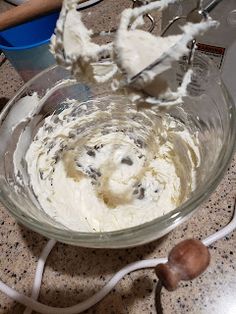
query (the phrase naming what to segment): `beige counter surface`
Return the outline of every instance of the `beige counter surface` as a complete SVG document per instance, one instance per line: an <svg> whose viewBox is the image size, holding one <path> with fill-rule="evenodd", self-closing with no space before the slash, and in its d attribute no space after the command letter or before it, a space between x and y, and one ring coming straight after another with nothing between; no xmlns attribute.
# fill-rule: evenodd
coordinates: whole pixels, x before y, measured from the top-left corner
<svg viewBox="0 0 236 314"><path fill-rule="evenodd" d="M194 216L162 239L138 248L117 250L97 250L74 247L58 243L49 256L44 275L39 301L49 305L65 307L75 304L85 299L101 288L113 274L128 263L142 259L164 257L168 254L169 250L182 239L193 237L201 239L211 234L229 222L232 216L234 200L236 193L236 160L234 160L228 170L223 180L209 200L202 205ZM217 242L210 247L211 263L207 271L197 279L191 282L182 283L177 291L170 293L163 289L161 293L161 301L164 314L188 313L193 314L236 314L236 233L232 233L227 237ZM39 255L47 240L43 237L17 224L4 207L0 205L0 279L20 292L30 295L35 269ZM85 313L93 314L132 314L145 313L149 314L162 313L159 306L155 307L155 294L157 282L154 271L149 269L138 271L126 276L104 300ZM105 0L95 7L89 9L88 17L92 16L90 26L108 24L112 25L117 18L120 11L130 1L126 0L119 1ZM11 98L23 83L20 78L7 61L0 69L0 104L5 102L5 98ZM0 292L0 314L23 314L24 307L14 302ZM0 1L0 11L9 7L4 2ZM106 14L112 18L104 20L103 15L104 10L110 11Z"/></svg>

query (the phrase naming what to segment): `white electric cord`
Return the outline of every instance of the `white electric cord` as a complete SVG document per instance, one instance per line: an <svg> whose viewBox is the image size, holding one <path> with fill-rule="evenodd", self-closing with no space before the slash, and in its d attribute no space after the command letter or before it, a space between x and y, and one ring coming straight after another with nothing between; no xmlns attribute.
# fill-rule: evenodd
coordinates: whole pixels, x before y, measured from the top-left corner
<svg viewBox="0 0 236 314"><path fill-rule="evenodd" d="M43 274L44 269L47 258L51 251L54 246L55 246L56 242L55 240L49 240L43 250L39 258L36 269L33 287L32 290L31 298L32 298L35 300L37 300L39 295L41 285ZM32 309L27 307L23 314L30 314L32 313Z"/></svg>
<svg viewBox="0 0 236 314"><path fill-rule="evenodd" d="M202 242L205 246L209 246L213 243L226 236L232 232L236 229L236 200L235 198L234 211L233 216L231 221L224 227L222 229L211 235L202 241Z"/></svg>
<svg viewBox="0 0 236 314"><path fill-rule="evenodd" d="M34 300L38 296L41 283L44 266L48 255L56 242L54 240L50 240L44 249L40 257L36 271L34 284L31 298L19 293L2 282L0 280L0 290L14 300L24 305L33 310L43 314L75 314L80 313L88 309L93 306L104 298L115 286L125 275L136 270L146 268L155 268L158 264L167 262L167 258L151 259L140 261L130 264L126 266L113 276L110 280L100 291L96 293L91 297L84 301L76 305L70 307L64 308L60 308L48 306ZM236 229L236 203L234 209L234 214L232 219L230 223L226 226L217 232L202 241L204 245L208 246L220 239L224 237ZM29 314L31 312L27 309L25 313Z"/></svg>
<svg viewBox="0 0 236 314"><path fill-rule="evenodd" d="M75 314L80 313L88 309L93 306L104 298L116 285L124 276L133 271L138 270L144 268L154 268L157 264L162 263L166 263L168 259L164 258L158 259L152 259L140 261L130 264L126 266L113 276L109 282L98 292L91 297L84 301L76 305L69 307L64 308L60 308L48 306L36 301L31 298L19 293L2 282L0 280L0 290L14 300L28 307L37 312L44 314Z"/></svg>

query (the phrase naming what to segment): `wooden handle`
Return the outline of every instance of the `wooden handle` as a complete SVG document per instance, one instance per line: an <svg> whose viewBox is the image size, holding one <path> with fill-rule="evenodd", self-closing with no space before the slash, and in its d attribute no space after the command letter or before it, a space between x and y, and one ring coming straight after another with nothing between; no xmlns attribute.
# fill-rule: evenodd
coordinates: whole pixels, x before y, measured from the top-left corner
<svg viewBox="0 0 236 314"><path fill-rule="evenodd" d="M167 290L171 291L175 290L178 286L179 281L184 280L191 280L195 278L205 271L209 264L210 260L210 256L208 248L204 245L201 241L193 239L189 239L181 242L174 247L171 251L168 257L168 262L165 264L161 264L157 265L155 269L157 276Z"/></svg>
<svg viewBox="0 0 236 314"><path fill-rule="evenodd" d="M28 1L19 6L13 8L1 14L0 15L0 31L7 28L14 26L33 19L41 15L43 15L56 10L60 9L60 8L62 4L62 0L28 0ZM81 0L77 3L82 3L88 1L86 0Z"/></svg>

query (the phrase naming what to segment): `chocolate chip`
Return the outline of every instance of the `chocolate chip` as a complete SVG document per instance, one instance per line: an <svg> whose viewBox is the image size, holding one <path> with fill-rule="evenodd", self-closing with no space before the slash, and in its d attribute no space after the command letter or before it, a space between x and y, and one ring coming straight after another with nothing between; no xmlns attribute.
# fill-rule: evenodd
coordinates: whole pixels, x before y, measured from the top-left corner
<svg viewBox="0 0 236 314"><path fill-rule="evenodd" d="M139 193L138 199L141 200L144 198L145 194L145 189L144 188L140 188Z"/></svg>
<svg viewBox="0 0 236 314"><path fill-rule="evenodd" d="M144 198L145 194L145 190L141 185L141 183L137 184L137 182L134 186L135 190L134 188L133 195L134 195L138 198L136 199L142 200Z"/></svg>
<svg viewBox="0 0 236 314"><path fill-rule="evenodd" d="M64 152L62 151L67 150L68 146L68 145L64 143L60 143L60 150L59 148L58 152Z"/></svg>
<svg viewBox="0 0 236 314"><path fill-rule="evenodd" d="M93 185L97 183L96 180L97 182L98 177L101 177L101 172L99 170L95 169L90 166L90 167L85 169L83 168L82 167L79 163L75 161L77 165L83 173L87 174L91 179L95 180L95 182L91 181L94 183L92 183Z"/></svg>
<svg viewBox="0 0 236 314"><path fill-rule="evenodd" d="M47 155L49 153L56 144L53 142L51 142L48 146Z"/></svg>
<svg viewBox="0 0 236 314"><path fill-rule="evenodd" d="M93 178L91 179L96 180L96 178L97 178L95 174L89 174L90 178Z"/></svg>
<svg viewBox="0 0 236 314"><path fill-rule="evenodd" d="M43 171L39 170L40 179L43 180Z"/></svg>
<svg viewBox="0 0 236 314"><path fill-rule="evenodd" d="M130 166L133 165L133 161L130 159L131 158L127 156L127 157L122 158L121 163L126 164Z"/></svg>
<svg viewBox="0 0 236 314"><path fill-rule="evenodd" d="M136 139L135 142L136 146L140 148L143 148L144 147L144 143L139 139Z"/></svg>
<svg viewBox="0 0 236 314"><path fill-rule="evenodd" d="M97 177L101 177L101 172L100 171L95 169L91 167L89 169L91 173L95 174Z"/></svg>
<svg viewBox="0 0 236 314"><path fill-rule="evenodd" d="M59 161L59 156L57 155L56 155L53 157L55 164Z"/></svg>
<svg viewBox="0 0 236 314"><path fill-rule="evenodd" d="M46 128L45 126L45 131L48 131L46 132L51 133L53 131L53 127L51 126L47 126Z"/></svg>
<svg viewBox="0 0 236 314"><path fill-rule="evenodd" d="M99 144L101 145L95 145L94 148L96 150L98 150L102 148L103 146L103 144Z"/></svg>
<svg viewBox="0 0 236 314"><path fill-rule="evenodd" d="M68 138L75 138L76 135L72 132L69 132L68 136L70 137Z"/></svg>
<svg viewBox="0 0 236 314"><path fill-rule="evenodd" d="M57 117L56 115L53 119L54 124L55 123L58 123L59 121L58 115Z"/></svg>
<svg viewBox="0 0 236 314"><path fill-rule="evenodd" d="M87 156L88 155L92 157L95 157L95 152L92 150L88 150L87 152Z"/></svg>

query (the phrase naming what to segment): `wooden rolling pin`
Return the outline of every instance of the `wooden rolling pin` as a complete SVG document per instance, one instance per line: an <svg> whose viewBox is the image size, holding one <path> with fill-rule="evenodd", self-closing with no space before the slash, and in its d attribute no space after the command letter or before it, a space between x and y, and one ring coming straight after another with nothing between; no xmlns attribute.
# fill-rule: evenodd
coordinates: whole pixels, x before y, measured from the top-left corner
<svg viewBox="0 0 236 314"><path fill-rule="evenodd" d="M29 0L21 5L13 8L1 14L0 15L0 31L5 29L22 23L33 19L39 16L44 15L57 10L60 9L60 8L62 4L62 0ZM81 0L77 2L79 3L83 3L87 1L88 0Z"/></svg>

